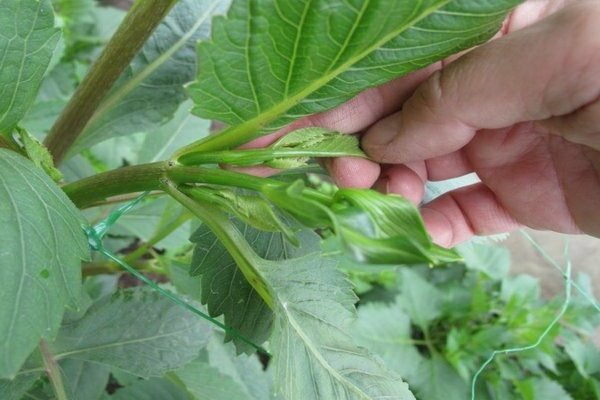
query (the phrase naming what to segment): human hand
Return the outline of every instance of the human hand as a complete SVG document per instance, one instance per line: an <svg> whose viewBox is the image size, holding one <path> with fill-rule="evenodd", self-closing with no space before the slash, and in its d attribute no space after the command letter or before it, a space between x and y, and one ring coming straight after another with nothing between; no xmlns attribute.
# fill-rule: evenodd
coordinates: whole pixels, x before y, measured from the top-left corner
<svg viewBox="0 0 600 400"><path fill-rule="evenodd" d="M301 126L316 125L354 134L368 128L363 138L363 147L374 161L352 158L329 160L328 167L339 186L374 187L384 192L399 193L417 203L422 201L424 182L447 179L476 171L482 183L451 192L422 207L423 218L435 241L449 247L476 234L484 235L513 230L521 225L570 233L584 232L600 236L600 130L600 51L600 1L578 1L549 17L543 18L563 7L566 1L530 1L516 9L498 36L505 36L478 48L461 57L456 57L364 93L337 109L301 120L278 135ZM251 146L263 145L274 139L267 137L255 142ZM535 25L520 29L539 20Z"/></svg>
<svg viewBox="0 0 600 400"><path fill-rule="evenodd" d="M387 182L402 181L399 192L415 200L420 198L425 180L441 180L476 172L482 183L451 192L423 207L422 213L429 231L438 243L449 246L465 240L475 234L488 234L512 230L520 225L569 233L586 233L600 237L600 73L600 1L579 1L536 24L477 48L429 77L402 106L402 110L378 122L368 130L363 139L363 147L373 160L394 166Z"/></svg>

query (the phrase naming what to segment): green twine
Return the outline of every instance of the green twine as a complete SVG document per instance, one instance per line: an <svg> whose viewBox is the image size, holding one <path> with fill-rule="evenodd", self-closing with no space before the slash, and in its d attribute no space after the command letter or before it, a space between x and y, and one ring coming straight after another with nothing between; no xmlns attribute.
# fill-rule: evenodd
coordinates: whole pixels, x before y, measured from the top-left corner
<svg viewBox="0 0 600 400"><path fill-rule="evenodd" d="M88 226L84 227L88 240L91 249L99 252L116 263L144 283L163 296L179 306L197 315L222 329L228 334L237 338L254 348L260 353L270 355L264 348L254 343L236 330L211 317L170 291L162 288L144 275L109 251L103 245L102 240L108 231L121 217L132 209L145 198L149 192L144 192L134 200L118 208L102 221L92 227Z"/></svg>

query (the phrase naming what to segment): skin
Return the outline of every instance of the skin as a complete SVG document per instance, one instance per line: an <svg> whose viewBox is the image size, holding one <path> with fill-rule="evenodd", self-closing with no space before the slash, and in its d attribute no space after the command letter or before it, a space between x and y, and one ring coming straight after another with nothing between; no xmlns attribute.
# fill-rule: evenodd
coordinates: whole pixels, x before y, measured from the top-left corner
<svg viewBox="0 0 600 400"><path fill-rule="evenodd" d="M309 125L317 125L349 133L361 133L363 148L372 160L341 158L328 161L327 166L339 186L372 187L384 192L401 194L417 204L422 200L425 181L443 180L475 172L480 176L481 183L450 192L421 208L426 225L434 240L444 246L452 246L473 236L506 232L522 226L568 233L585 233L600 237L600 0L576 0L568 1L532 0L518 7L509 17L498 35L488 43L377 88L368 90L336 109L306 118L278 133L251 143L252 147L265 145L290 130ZM253 173L264 174L269 172L254 169Z"/></svg>

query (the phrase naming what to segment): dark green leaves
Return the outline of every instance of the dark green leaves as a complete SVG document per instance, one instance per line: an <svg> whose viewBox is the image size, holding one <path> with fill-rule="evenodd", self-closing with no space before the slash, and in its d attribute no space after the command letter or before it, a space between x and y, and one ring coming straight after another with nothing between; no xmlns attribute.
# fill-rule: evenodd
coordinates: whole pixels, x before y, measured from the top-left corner
<svg viewBox="0 0 600 400"><path fill-rule="evenodd" d="M220 149L237 145L263 133L280 127L298 118L326 110L342 103L366 88L381 84L476 44L492 36L500 27L506 13L517 4L518 0L500 0L491 2L435 0L418 1L360 1L302 0L291 2L280 0L235 0L226 18L214 19L212 41L203 43L198 47L199 74L196 82L190 86L190 93L196 104L194 111L197 115L226 122L231 127L223 136L210 141L204 149Z"/></svg>
<svg viewBox="0 0 600 400"><path fill-rule="evenodd" d="M52 57L54 49L60 36L60 30L54 27L54 16L50 0L1 0L0 5L0 135L10 135L35 98L43 77Z"/></svg>
<svg viewBox="0 0 600 400"><path fill-rule="evenodd" d="M29 161L15 153L0 149L0 238L0 348L0 377L14 375L41 338L53 338L61 320L65 307L76 308L80 297L81 279L80 260L88 258L88 246L82 227L82 222L76 209L64 194L46 174Z"/></svg>
<svg viewBox="0 0 600 400"><path fill-rule="evenodd" d="M206 225L202 225L192 236L190 240L196 245L190 271L191 275L200 275L202 280L201 301L206 304L210 315L215 316L224 315L226 325L233 328L256 344L262 344L271 334L273 313L259 295L244 277L233 259L222 244ZM257 254L264 259L277 261L288 259L308 251L318 249L319 239L317 235L309 231L303 231L298 234L302 247L297 248L288 243L282 233L266 232L255 229L239 221L234 223ZM229 340L233 339L239 351L248 351L253 349L237 338L227 336Z"/></svg>

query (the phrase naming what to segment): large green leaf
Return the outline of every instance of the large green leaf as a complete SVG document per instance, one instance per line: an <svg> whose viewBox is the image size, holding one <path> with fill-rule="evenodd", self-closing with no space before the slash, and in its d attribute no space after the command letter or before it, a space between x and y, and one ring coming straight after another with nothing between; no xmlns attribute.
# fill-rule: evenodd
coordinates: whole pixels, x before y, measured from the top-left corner
<svg viewBox="0 0 600 400"><path fill-rule="evenodd" d="M261 266L265 279L271 290L274 302L275 320L274 334L271 341L274 360L276 391L286 399L414 399L407 386L396 374L387 370L379 360L371 355L364 349L355 345L349 334L355 314L354 304L356 300L349 281L336 267L336 263L316 253L304 257L276 263L270 262Z"/></svg>
<svg viewBox="0 0 600 400"><path fill-rule="evenodd" d="M232 127L227 134L213 142L214 147L233 146L267 131L275 129L300 117L323 111L340 104L365 89L386 82L488 39L499 29L505 15L520 0L432 0L410 1L384 0L298 0L293 2L281 0L236 0L226 16L214 19L211 42L202 42L198 48L199 75L189 92L196 104L193 112L206 118L221 120Z"/></svg>
<svg viewBox="0 0 600 400"><path fill-rule="evenodd" d="M54 16L50 0L1 0L0 5L0 134L9 135L35 99L37 91L52 57L54 49L60 36L60 30L54 27Z"/></svg>
<svg viewBox="0 0 600 400"><path fill-rule="evenodd" d="M186 97L182 86L193 79L196 69L195 49L197 40L208 38L211 18L215 13L224 12L229 1L211 0L182 0L173 9L152 35L132 64L117 83L112 91L96 113L71 151L71 154L112 137L150 131L162 125L171 119L179 106Z"/></svg>
<svg viewBox="0 0 600 400"><path fill-rule="evenodd" d="M259 295L247 281L231 256L224 247L206 225L202 225L192 236L190 240L196 245L190 271L191 275L201 275L202 281L201 302L206 304L210 315L215 316L224 315L226 325L233 328L256 344L261 344L270 336L273 316L271 311ZM259 256L269 260L284 260L318 248L319 244L319 237L311 231L305 230L298 234L302 247L297 248L288 243L283 233L260 231L235 219L236 225ZM240 351L249 351L253 349L238 338L227 336L229 340L233 339L236 346Z"/></svg>
<svg viewBox="0 0 600 400"><path fill-rule="evenodd" d="M210 325L155 292L141 289L126 291L111 297L103 298L89 308L85 315L79 320L65 324L61 329L55 342L49 344L56 359L71 358L114 366L142 377L161 376L164 372L178 368L196 358L199 352L206 344L211 332Z"/></svg>
<svg viewBox="0 0 600 400"><path fill-rule="evenodd" d="M41 337L52 338L57 331L66 306L76 308L80 297L81 283L80 260L88 257L89 253L87 241L82 228L82 221L76 208L47 175L30 161L10 151L0 149L0 239L0 326L0 377L6 377L16 373L29 354L35 347Z"/></svg>

